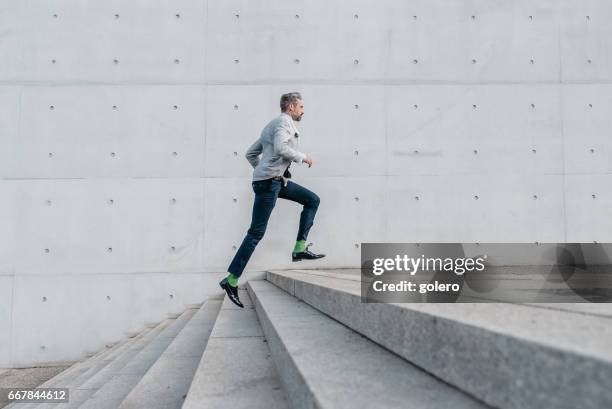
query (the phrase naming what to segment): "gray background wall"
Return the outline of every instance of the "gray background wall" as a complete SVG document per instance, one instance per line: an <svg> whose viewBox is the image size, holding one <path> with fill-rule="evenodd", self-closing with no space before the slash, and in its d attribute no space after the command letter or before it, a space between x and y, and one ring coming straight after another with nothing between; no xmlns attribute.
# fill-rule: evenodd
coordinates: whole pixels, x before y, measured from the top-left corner
<svg viewBox="0 0 612 409"><path fill-rule="evenodd" d="M612 3L605 0L391 0L376 1L280 0L257 2L246 0L16 1L0 0L0 366L6 367L71 360L174 312L211 294L248 228L252 198L249 166L243 155L267 121L277 114L280 93L297 90L303 93L306 113L301 123L302 149L315 159L313 168L293 166L295 180L317 192L323 200L309 239L329 256L316 264L301 263L299 267L357 267L361 242L604 242L612 239L610 139L612 98ZM280 202L248 270L295 267L289 260L301 209L296 204Z"/></svg>

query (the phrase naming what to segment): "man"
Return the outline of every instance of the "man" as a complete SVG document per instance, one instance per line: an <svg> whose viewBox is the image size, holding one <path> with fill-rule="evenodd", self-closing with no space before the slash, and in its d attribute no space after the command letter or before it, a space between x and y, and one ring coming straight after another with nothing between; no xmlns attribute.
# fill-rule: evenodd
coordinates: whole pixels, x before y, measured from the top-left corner
<svg viewBox="0 0 612 409"><path fill-rule="evenodd" d="M238 280L255 248L264 235L268 221L277 199L281 198L297 202L303 205L296 242L292 254L292 261L323 258L325 254L315 254L308 249L311 244L306 245L306 240L321 199L313 192L289 180L291 176L288 169L292 162L300 163L305 162L310 169L313 163L312 158L297 150L299 134L293 121L300 121L304 113L304 106L300 92L282 94L280 101L281 114L266 125L257 141L252 144L246 153L246 158L254 168L252 186L255 196L250 227L241 245L237 251L228 269L229 275L219 283L226 292L231 301L243 308L237 292Z"/></svg>

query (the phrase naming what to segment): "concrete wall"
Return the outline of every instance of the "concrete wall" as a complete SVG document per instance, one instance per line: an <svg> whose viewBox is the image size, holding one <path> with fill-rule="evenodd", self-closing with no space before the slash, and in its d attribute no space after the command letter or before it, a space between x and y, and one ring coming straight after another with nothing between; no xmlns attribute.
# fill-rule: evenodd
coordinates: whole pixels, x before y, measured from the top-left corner
<svg viewBox="0 0 612 409"><path fill-rule="evenodd" d="M380 1L278 0L255 2L251 0L11 1L0 1L0 227L0 367L70 360L173 312L216 291L216 285L248 228L252 200L250 167L242 155L268 120L278 113L278 97L285 91L303 92L306 112L301 124L302 148L316 160L313 168L293 166L295 180L317 192L323 200L309 239L329 257L317 263L299 266L342 267L359 265L360 242L591 242L612 240L611 193L612 61L612 3L606 0L387 0ZM290 256L300 214L297 204L279 202L264 239L251 260L249 270L292 267Z"/></svg>

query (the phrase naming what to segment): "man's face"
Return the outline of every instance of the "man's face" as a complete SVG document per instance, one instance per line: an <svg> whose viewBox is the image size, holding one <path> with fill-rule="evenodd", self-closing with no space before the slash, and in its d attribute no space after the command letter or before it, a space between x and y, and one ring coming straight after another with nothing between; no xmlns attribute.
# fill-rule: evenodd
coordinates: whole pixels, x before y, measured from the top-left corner
<svg viewBox="0 0 612 409"><path fill-rule="evenodd" d="M289 105L287 112L292 118L295 121L300 121L302 117L304 114L304 105L302 100L297 100L296 102Z"/></svg>

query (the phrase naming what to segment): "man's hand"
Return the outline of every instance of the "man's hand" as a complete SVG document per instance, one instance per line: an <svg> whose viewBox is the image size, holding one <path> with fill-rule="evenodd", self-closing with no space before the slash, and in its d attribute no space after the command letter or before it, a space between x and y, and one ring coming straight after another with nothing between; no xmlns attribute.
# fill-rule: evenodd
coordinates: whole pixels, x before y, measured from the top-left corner
<svg viewBox="0 0 612 409"><path fill-rule="evenodd" d="M308 155L306 155L306 158L302 161L305 163L307 163L309 168L312 166L313 162L312 158Z"/></svg>

